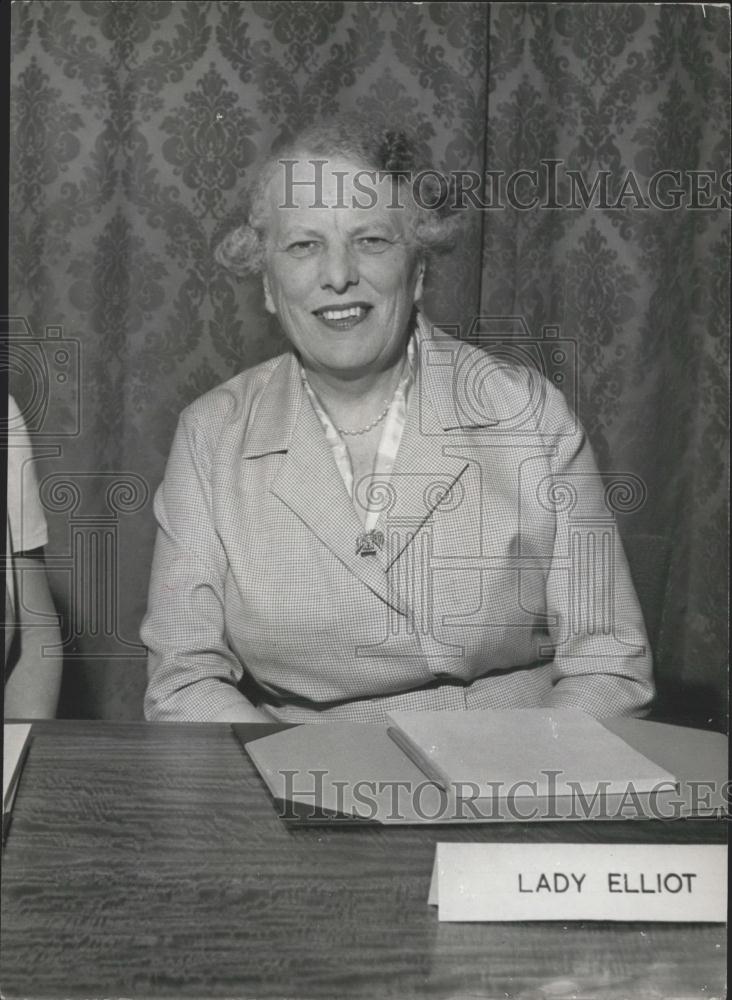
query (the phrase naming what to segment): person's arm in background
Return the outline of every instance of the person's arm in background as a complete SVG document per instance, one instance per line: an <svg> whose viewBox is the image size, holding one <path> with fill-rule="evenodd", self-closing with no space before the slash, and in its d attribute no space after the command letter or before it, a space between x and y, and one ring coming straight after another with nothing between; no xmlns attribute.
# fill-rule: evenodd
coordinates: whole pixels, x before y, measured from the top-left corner
<svg viewBox="0 0 732 1000"><path fill-rule="evenodd" d="M58 621L48 583L42 551L31 554L16 554L13 559L14 575L16 583L15 604L16 629L10 651L12 658L8 666L12 668L4 689L4 718L53 718L56 712L62 676L61 638Z"/></svg>
<svg viewBox="0 0 732 1000"><path fill-rule="evenodd" d="M5 601L5 674L3 714L5 718L53 718L56 712L62 673L62 661L59 625L49 587L42 550L48 543L48 532L35 472L30 438L21 413L13 397L8 396L7 495Z"/></svg>
<svg viewBox="0 0 732 1000"><path fill-rule="evenodd" d="M587 437L559 391L549 386L544 426L554 451L549 489L542 492L556 508L556 531L553 562L547 581L547 612L557 623L549 629L554 646L553 687L546 704L579 708L595 716L632 715L645 714L655 694L652 673L652 658L643 618L613 514L607 507L605 486L596 465Z"/></svg>
<svg viewBox="0 0 732 1000"><path fill-rule="evenodd" d="M271 716L255 707L236 687L243 675L243 667L225 640L224 583L228 566L226 554L214 526L210 477L210 455L216 436L215 428L200 426L212 419L208 409L198 423L188 409L180 419L162 483L155 496L155 511L159 527L156 541L150 582L147 613L141 631L142 640L148 648L148 685L145 697L145 716L152 721L197 721L252 722L271 721Z"/></svg>

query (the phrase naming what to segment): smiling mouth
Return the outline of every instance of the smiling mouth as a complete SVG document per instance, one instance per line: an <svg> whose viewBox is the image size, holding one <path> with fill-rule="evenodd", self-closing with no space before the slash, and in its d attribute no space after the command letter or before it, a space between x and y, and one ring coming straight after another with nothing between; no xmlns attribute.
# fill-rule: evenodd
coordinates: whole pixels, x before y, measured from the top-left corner
<svg viewBox="0 0 732 1000"><path fill-rule="evenodd" d="M362 322L371 310L371 305L359 303L341 307L325 307L314 311L314 315L322 322L331 329L344 330L350 329Z"/></svg>

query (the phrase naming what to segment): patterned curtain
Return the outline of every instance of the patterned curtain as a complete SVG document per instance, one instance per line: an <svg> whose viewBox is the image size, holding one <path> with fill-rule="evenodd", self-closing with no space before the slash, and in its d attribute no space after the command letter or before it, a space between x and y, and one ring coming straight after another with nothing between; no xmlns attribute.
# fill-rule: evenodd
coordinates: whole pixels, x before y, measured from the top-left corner
<svg viewBox="0 0 732 1000"><path fill-rule="evenodd" d="M584 175L587 189L603 170L612 173L607 204L615 204L624 187L628 195L618 208L511 210L491 212L485 224L481 308L484 313L522 316L535 338L552 325L577 351L578 410L603 471L628 473L643 480L642 496L627 497L628 513L618 518L641 597L643 588L659 621L655 633L656 675L665 711L726 720L727 436L729 301L729 214L716 196L692 198L693 171L729 172L729 12L700 5L572 4L494 4L491 27L487 162L509 172L555 161ZM662 171L679 171L688 198L677 210L654 207L652 177ZM551 203L554 193L550 166L538 175L544 203ZM670 185L659 184L654 201L671 206ZM557 204L570 205L572 193L559 181Z"/></svg>
<svg viewBox="0 0 732 1000"><path fill-rule="evenodd" d="M50 532L48 566L64 629L66 658L62 716L139 719L146 674L139 640L155 527L151 509L180 409L208 388L284 349L282 337L266 313L258 281L233 279L213 262L212 248L240 215L239 192L251 165L273 140L314 117L354 109L396 116L414 129L440 171L533 171L541 161L558 160L589 177L603 169L647 179L660 169L725 170L728 138L727 22L721 9L678 6L441 3L139 2L32 0L13 6L11 110L11 385L32 429ZM580 388L576 403L604 470L632 473L646 484L644 500L622 519L625 535L660 535L665 542L659 666L665 692L696 692L700 712L710 710L724 689L726 321L727 229L723 211L517 209L509 207L466 213L465 237L453 258L432 274L426 302L433 320L469 333L476 317L499 317L530 341L542 342L547 327L572 352Z"/></svg>

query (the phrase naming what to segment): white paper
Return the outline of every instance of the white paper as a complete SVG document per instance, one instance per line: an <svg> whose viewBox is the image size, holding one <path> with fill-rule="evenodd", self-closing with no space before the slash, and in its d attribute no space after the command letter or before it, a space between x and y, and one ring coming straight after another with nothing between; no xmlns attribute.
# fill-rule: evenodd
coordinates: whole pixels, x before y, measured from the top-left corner
<svg viewBox="0 0 732 1000"><path fill-rule="evenodd" d="M428 903L438 905L440 921L488 921L492 922L574 920L677 922L725 922L727 911L727 849L724 845L650 844L509 844L439 843L437 849Z"/></svg>
<svg viewBox="0 0 732 1000"><path fill-rule="evenodd" d="M3 812L9 811L12 805L15 787L15 779L20 766L25 748L31 729L31 724L19 723L5 723L3 729Z"/></svg>

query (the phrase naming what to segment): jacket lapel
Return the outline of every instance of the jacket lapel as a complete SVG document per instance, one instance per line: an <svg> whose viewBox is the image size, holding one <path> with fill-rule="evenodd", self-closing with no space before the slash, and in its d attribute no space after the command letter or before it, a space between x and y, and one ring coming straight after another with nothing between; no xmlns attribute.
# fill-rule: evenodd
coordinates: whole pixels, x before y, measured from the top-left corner
<svg viewBox="0 0 732 1000"><path fill-rule="evenodd" d="M363 557L356 553L357 540L364 530L345 487L319 420L304 391L296 359L290 354L278 366L264 392L247 440L245 457L252 459L275 452L286 453L280 468L270 487L270 492L286 504L308 528L350 571L383 600L400 612L404 609L393 600L382 562L373 557Z"/></svg>
<svg viewBox="0 0 732 1000"><path fill-rule="evenodd" d="M248 431L244 454L246 460L278 452L286 455L270 489L349 570L384 601L404 615L410 603L406 588L400 582L405 554L414 559L424 527L450 502L450 488L456 489L469 468L465 458L450 453L474 434L500 423L484 399L478 421L461 403L458 383L460 352L468 346L434 329L420 315L417 326L418 366L401 442L388 485L384 485L385 504L375 528L385 536L385 549L375 556L360 556L356 550L357 540L364 530L343 482L320 423L303 389L298 363L292 354L285 355L275 368Z"/></svg>
<svg viewBox="0 0 732 1000"><path fill-rule="evenodd" d="M416 379L399 450L392 470L388 489L388 504L380 515L376 529L384 533L386 540L386 570L391 573L399 560L433 516L435 511L447 498L448 491L460 477L466 460L445 454L446 437L436 420L430 399L420 398L420 381Z"/></svg>
<svg viewBox="0 0 732 1000"><path fill-rule="evenodd" d="M462 407L457 382L460 371L460 352L468 346L438 330L431 333L429 323L419 316L417 326L417 370L401 444L392 472L389 494L391 503L381 514L377 527L388 538L387 555L387 571L393 575L399 571L399 561L405 557L410 547L419 544L419 535L451 501L451 490L460 490L460 482L470 469L464 457L450 453L476 433L498 424L497 419L485 405L478 421Z"/></svg>

